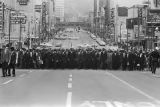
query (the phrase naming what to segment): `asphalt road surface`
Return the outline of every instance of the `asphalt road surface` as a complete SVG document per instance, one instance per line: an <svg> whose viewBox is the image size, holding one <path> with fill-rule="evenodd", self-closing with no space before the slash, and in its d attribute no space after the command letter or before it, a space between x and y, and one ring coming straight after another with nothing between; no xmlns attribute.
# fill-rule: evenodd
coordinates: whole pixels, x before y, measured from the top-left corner
<svg viewBox="0 0 160 107"><path fill-rule="evenodd" d="M76 40L72 39L60 40L53 39L52 43L55 48L56 44L62 43L60 44L62 44L62 48L77 48L78 46L86 44L91 45L96 45L101 48L105 47L103 46L99 46L97 42L96 41L95 39L94 41L86 31L81 31L79 32L75 31L71 32L73 33L65 33L69 36L75 37L79 38Z"/></svg>
<svg viewBox="0 0 160 107"><path fill-rule="evenodd" d="M0 107L160 107L160 69L155 77L150 72L146 71L142 72L136 71L120 71L98 70L73 70L17 70L17 77L9 77L5 78L0 76Z"/></svg>

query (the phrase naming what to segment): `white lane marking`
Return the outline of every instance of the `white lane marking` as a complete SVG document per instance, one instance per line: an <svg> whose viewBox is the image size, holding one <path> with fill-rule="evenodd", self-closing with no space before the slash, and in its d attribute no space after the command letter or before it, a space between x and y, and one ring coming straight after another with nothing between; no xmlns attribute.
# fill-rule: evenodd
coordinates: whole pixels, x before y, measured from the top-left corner
<svg viewBox="0 0 160 107"><path fill-rule="evenodd" d="M72 83L68 83L68 88L71 89L72 87Z"/></svg>
<svg viewBox="0 0 160 107"><path fill-rule="evenodd" d="M109 75L118 80L124 84L128 86L133 89L139 93L152 100L160 104L160 100L157 99L151 96L139 89L135 87L127 82L123 80L111 73L107 72L105 73L108 75Z"/></svg>
<svg viewBox="0 0 160 107"><path fill-rule="evenodd" d="M120 102L114 101L116 102L113 102L116 107L124 107L124 104ZM134 107L132 106L127 106L130 107Z"/></svg>
<svg viewBox="0 0 160 107"><path fill-rule="evenodd" d="M160 105L154 104L150 102L126 102L112 101L85 101L78 107L99 107L95 105L101 104L99 105L104 105L105 103L105 107L160 107Z"/></svg>
<svg viewBox="0 0 160 107"><path fill-rule="evenodd" d="M66 107L72 107L72 92L68 92L67 94Z"/></svg>
<svg viewBox="0 0 160 107"><path fill-rule="evenodd" d="M72 78L69 78L69 82L72 82Z"/></svg>
<svg viewBox="0 0 160 107"><path fill-rule="evenodd" d="M80 107L95 107L94 104L93 105L90 101L86 101L79 106ZM107 105L107 107L108 107L108 106Z"/></svg>
<svg viewBox="0 0 160 107"><path fill-rule="evenodd" d="M22 77L23 77L27 74L23 74L21 75L19 76Z"/></svg>
<svg viewBox="0 0 160 107"><path fill-rule="evenodd" d="M160 78L160 75L152 75L155 77Z"/></svg>
<svg viewBox="0 0 160 107"><path fill-rule="evenodd" d="M105 102L106 106L107 107L114 107L111 102Z"/></svg>
<svg viewBox="0 0 160 107"><path fill-rule="evenodd" d="M3 85L7 84L13 81L14 80L11 80L4 82Z"/></svg>
<svg viewBox="0 0 160 107"><path fill-rule="evenodd" d="M72 78L72 74L70 74L69 77Z"/></svg>

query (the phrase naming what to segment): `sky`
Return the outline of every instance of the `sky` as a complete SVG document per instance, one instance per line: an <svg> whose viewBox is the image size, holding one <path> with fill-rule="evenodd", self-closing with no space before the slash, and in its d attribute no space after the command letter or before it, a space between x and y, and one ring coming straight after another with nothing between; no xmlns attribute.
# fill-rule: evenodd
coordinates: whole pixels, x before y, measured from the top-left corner
<svg viewBox="0 0 160 107"><path fill-rule="evenodd" d="M95 0L65 0L65 13L68 13L80 15L84 14L89 11L92 10L93 10L93 1Z"/></svg>
<svg viewBox="0 0 160 107"><path fill-rule="evenodd" d="M81 15L85 14L91 10L92 12L93 8L94 0L65 0L65 13L76 14L77 16L77 14ZM146 0L114 0L114 2L119 4L121 6L126 6L130 7L134 5L135 4L140 4L144 1Z"/></svg>
<svg viewBox="0 0 160 107"><path fill-rule="evenodd" d="M146 0L114 0L114 2L116 2L121 6L128 6L129 7L135 4L140 4L144 1Z"/></svg>

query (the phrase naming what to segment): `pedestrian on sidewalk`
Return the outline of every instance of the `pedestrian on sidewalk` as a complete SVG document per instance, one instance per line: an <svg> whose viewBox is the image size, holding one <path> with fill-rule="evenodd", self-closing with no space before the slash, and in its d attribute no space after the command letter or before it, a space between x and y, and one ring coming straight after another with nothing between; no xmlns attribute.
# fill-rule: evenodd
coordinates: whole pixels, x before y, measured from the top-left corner
<svg viewBox="0 0 160 107"><path fill-rule="evenodd" d="M4 50L2 52L1 63L2 61L2 77L10 76L10 72L8 64L9 63L10 53L9 46L6 46Z"/></svg>

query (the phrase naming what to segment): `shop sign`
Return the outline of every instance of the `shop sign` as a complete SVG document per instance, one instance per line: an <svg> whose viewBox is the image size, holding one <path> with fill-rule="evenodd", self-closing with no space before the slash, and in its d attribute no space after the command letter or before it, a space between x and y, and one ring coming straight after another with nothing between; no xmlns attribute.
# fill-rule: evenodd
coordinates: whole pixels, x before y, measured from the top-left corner
<svg viewBox="0 0 160 107"><path fill-rule="evenodd" d="M30 0L18 0L16 1L20 4L18 5L27 5L29 1Z"/></svg>

